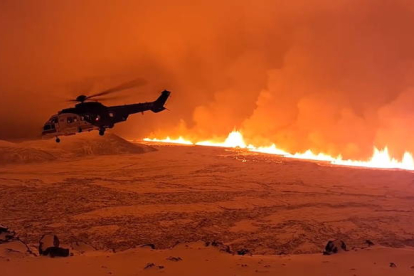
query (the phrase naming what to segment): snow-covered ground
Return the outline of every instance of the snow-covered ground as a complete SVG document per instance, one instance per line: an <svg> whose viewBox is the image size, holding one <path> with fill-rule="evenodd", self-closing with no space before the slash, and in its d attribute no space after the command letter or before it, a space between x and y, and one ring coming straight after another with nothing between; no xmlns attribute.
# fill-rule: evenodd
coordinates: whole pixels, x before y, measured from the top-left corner
<svg viewBox="0 0 414 276"><path fill-rule="evenodd" d="M100 137L96 132L91 133L83 133L79 135L67 137L62 137L62 143L56 143L54 139L26 141L27 142L13 143L0 140L0 165L15 164L26 164L38 162L42 162L56 160L66 160L63 158L72 158L90 156L110 155L119 154L132 154L143 153L155 150L154 148L147 146L133 144L113 134L108 134L104 137Z"/></svg>
<svg viewBox="0 0 414 276"><path fill-rule="evenodd" d="M146 145L133 145L117 137L101 138L101 146L97 147L88 142L80 143L78 138L63 140L58 146L52 141L25 142L8 148L36 149L50 154L55 158L38 162L5 162L0 168L0 222L17 232L21 240L34 247L43 233L55 233L65 247L76 248L77 244L84 244L99 256L83 259L84 255L55 261L43 258L25 257L28 269L51 263L64 270L66 264L84 266L105 266L106 252L117 252L151 244L156 250L142 249L113 254L109 257L108 262L114 261L113 270L100 268L99 273L113 271L124 260L126 265L133 265L132 256L143 259L129 275L137 275L141 272L168 271L172 273L182 271L196 252L205 252L207 258L218 258L235 274L249 275L257 270L279 272L289 266L288 261L282 257L269 256L277 254L317 254L291 257L305 270L312 265L320 266L319 275L360 275L349 262L363 258L370 263L363 271L375 268L374 259L382 260L377 267L389 272L403 271L402 267L390 268L388 261L397 263L414 256L412 250L400 248L414 245L414 216L412 204L414 196L414 174L407 171L337 167L321 162L309 162L238 150L194 146ZM191 248L181 254L188 259L178 263L165 261L166 255L174 253L177 245L219 241L231 247L232 252L247 250L254 257L239 257L207 248ZM320 256L327 241L334 238L344 240L350 249L366 247L366 239L381 247L348 252L334 256ZM23 269L16 258L6 261L5 255L0 260L0 265L12 269ZM143 262L151 262L151 256L166 269L154 268L143 270ZM341 263L338 267L347 267L346 273L337 273L335 262ZM285 275L305 275L292 268ZM270 268L258 263L260 259L269 260ZM408 261L404 261L405 272L412 273ZM205 262L206 267L215 266L201 257L197 262ZM146 154L131 154L130 147L136 147L137 151ZM121 146L129 150L115 150ZM166 270L170 266L178 269ZM241 266L246 261L247 267ZM92 151L84 150L93 147Z"/></svg>
<svg viewBox="0 0 414 276"><path fill-rule="evenodd" d="M309 276L351 276L355 275L374 276L413 275L414 271L413 264L414 249L400 249L377 247L328 256L320 254L292 255L267 255L239 256L220 252L215 248L205 247L200 243L193 244L179 245L171 249L163 250L154 250L147 248L137 248L117 253L107 252L88 252L68 258L59 258L20 256L15 253L9 253L7 257L0 259L1 276L31 275L36 276L54 276L59 275L63 276L84 275L92 276L123 275L155 275L198 276L219 276L238 275L247 276L258 275ZM391 267L390 263L394 263L396 267Z"/></svg>

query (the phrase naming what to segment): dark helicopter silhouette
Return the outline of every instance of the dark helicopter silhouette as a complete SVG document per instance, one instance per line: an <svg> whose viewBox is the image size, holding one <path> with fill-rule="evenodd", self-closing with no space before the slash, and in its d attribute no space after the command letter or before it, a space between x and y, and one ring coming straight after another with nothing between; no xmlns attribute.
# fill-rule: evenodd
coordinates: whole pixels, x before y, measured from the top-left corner
<svg viewBox="0 0 414 276"><path fill-rule="evenodd" d="M98 130L100 136L104 135L106 128L112 128L117 123L126 121L129 115L151 110L152 112L157 113L167 109L163 107L170 95L170 91L164 90L159 97L155 101L142 103L114 106L106 106L94 99L108 94L135 87L143 83L141 81L135 80L89 96L81 95L70 101L79 102L74 107L61 110L57 114L52 116L44 125L42 133L42 137L56 137L56 142L60 143L60 136L72 135L86 131Z"/></svg>

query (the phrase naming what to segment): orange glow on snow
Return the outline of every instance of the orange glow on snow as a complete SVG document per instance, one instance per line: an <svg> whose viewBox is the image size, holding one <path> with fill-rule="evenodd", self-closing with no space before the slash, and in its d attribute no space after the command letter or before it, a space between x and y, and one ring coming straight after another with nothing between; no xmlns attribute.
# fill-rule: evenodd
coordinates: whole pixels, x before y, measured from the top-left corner
<svg viewBox="0 0 414 276"><path fill-rule="evenodd" d="M393 158L389 155L388 149L386 146L382 151L374 147L373 155L368 161L352 160L344 160L341 156L333 157L329 155L321 153L316 154L309 150L303 153L295 153L293 154L285 151L279 148L274 144L268 147L257 147L253 145L247 145L244 140L243 135L238 131L232 131L228 136L224 142L207 141L195 142L188 141L181 137L175 140L168 137L165 139L153 139L145 138L144 141L169 143L193 145L234 148L243 148L253 152L280 155L288 158L292 158L308 160L325 161L337 165L351 166L375 168L391 169L398 168L396 169L414 170L414 160L412 154L408 152L405 152L401 161Z"/></svg>

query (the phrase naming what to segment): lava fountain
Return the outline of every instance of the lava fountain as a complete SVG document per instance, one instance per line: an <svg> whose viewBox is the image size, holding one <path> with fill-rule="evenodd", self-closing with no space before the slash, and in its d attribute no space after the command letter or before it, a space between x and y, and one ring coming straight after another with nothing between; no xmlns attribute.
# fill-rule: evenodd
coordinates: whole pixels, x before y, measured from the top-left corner
<svg viewBox="0 0 414 276"><path fill-rule="evenodd" d="M412 154L408 152L405 152L401 161L391 157L387 147L381 150L374 147L373 154L369 160L353 160L343 159L340 155L336 157L321 153L316 154L309 150L308 150L303 153L295 153L293 154L279 148L274 144L267 147L259 147L252 145L247 145L244 140L242 133L234 129L223 142L207 141L192 142L181 137L177 139L172 139L168 137L165 139L153 139L145 138L144 141L151 142L169 143L191 145L219 147L234 148L243 148L253 152L280 155L288 158L292 158L308 160L325 161L337 165L362 167L388 169L395 169L414 170L414 160Z"/></svg>

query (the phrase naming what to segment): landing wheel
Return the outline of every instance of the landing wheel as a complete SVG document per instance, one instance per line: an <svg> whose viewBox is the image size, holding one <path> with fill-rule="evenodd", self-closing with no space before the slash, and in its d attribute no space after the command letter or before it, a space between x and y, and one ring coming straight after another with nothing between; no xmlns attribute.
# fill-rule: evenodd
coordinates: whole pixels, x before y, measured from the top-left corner
<svg viewBox="0 0 414 276"><path fill-rule="evenodd" d="M59 137L55 137L57 138L55 139L56 143L60 143L60 138Z"/></svg>
<svg viewBox="0 0 414 276"><path fill-rule="evenodd" d="M105 128L101 128L100 130L99 128L99 135L102 136L105 134Z"/></svg>

